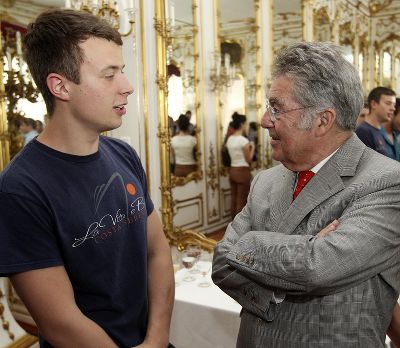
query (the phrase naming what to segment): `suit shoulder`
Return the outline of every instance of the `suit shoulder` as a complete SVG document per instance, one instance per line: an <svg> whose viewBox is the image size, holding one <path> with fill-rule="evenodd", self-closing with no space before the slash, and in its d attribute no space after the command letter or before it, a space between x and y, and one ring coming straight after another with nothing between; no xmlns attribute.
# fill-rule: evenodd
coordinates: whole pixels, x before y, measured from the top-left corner
<svg viewBox="0 0 400 348"><path fill-rule="evenodd" d="M372 180L374 181L379 179L384 181L390 185L400 185L400 162L397 161L383 155L367 147L364 152L361 158L357 168L357 173L361 179L365 182Z"/></svg>
<svg viewBox="0 0 400 348"><path fill-rule="evenodd" d="M264 184L269 181L272 180L276 180L277 178L281 178L287 175L291 175L292 173L291 171L286 168L281 164L275 166L265 170L260 171L254 178L253 181L255 183L259 183Z"/></svg>

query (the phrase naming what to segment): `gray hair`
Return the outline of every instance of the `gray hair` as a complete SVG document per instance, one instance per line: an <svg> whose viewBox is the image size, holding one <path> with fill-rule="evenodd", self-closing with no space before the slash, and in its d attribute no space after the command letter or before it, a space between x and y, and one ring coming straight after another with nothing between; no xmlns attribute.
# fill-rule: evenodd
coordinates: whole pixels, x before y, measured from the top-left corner
<svg viewBox="0 0 400 348"><path fill-rule="evenodd" d="M272 78L274 79L280 76L285 76L294 82L292 93L293 99L303 107L314 106L305 110L298 127L309 128L318 111L329 107L335 110L337 115L336 122L339 128L346 130L355 129L357 118L363 106L363 92L361 82L357 70L343 55L340 47L332 43L302 42L293 44L279 51L275 59L272 69Z"/></svg>

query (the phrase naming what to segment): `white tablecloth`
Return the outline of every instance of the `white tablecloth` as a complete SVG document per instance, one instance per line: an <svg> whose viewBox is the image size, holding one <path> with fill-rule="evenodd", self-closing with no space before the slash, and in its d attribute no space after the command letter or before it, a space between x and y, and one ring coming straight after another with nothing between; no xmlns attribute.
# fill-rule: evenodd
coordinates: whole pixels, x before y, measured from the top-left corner
<svg viewBox="0 0 400 348"><path fill-rule="evenodd" d="M236 345L236 340L240 323L240 319L239 315L241 308L239 304L223 292L216 286L212 282L210 272L206 278L212 284L210 287L204 288L198 286L202 276L197 274L193 275L196 279L194 282L186 282L181 279L187 274L187 270L183 269L177 272L175 276L177 284L175 291L175 301L171 324L170 341L178 348L234 348Z"/></svg>

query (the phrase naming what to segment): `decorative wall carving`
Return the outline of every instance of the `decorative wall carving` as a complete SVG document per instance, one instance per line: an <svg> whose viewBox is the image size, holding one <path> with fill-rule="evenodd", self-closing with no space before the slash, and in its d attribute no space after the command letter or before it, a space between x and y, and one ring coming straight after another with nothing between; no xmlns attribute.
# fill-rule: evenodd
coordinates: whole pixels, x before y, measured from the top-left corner
<svg viewBox="0 0 400 348"><path fill-rule="evenodd" d="M216 157L214 151L214 147L212 142L210 142L209 147L208 168L206 174L207 172L207 176L208 182L207 180L208 187L210 187L214 194L217 189L219 188L217 172L217 166Z"/></svg>

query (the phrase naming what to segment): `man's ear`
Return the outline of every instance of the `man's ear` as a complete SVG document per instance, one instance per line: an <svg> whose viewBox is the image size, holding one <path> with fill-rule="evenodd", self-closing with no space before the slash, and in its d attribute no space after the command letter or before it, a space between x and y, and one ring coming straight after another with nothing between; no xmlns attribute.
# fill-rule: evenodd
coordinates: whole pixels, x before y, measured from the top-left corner
<svg viewBox="0 0 400 348"><path fill-rule="evenodd" d="M69 81L63 76L59 74L55 73L50 73L47 77L46 81L48 87L50 91L55 97L64 101L66 101L70 99L68 84Z"/></svg>
<svg viewBox="0 0 400 348"><path fill-rule="evenodd" d="M319 117L317 119L317 126L316 131L318 136L323 136L329 132L335 124L336 120L336 113L334 109L329 108L319 113Z"/></svg>
<svg viewBox="0 0 400 348"><path fill-rule="evenodd" d="M373 100L372 99L370 104L371 106L371 110L374 109L379 105L380 101L376 102L378 101Z"/></svg>

